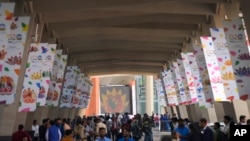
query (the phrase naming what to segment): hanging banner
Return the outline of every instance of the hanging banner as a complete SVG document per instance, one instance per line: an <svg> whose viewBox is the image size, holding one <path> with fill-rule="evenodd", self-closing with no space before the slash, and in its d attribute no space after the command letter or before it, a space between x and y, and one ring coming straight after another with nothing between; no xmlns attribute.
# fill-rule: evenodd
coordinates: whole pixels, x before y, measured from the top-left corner
<svg viewBox="0 0 250 141"><path fill-rule="evenodd" d="M159 104L162 106L166 106L165 95L165 91L162 83L163 83L161 79L157 79L153 82L155 83L156 92L158 96Z"/></svg>
<svg viewBox="0 0 250 141"><path fill-rule="evenodd" d="M84 100L84 82L85 84L84 80L85 82L84 78L85 80L84 73L80 73L77 79L76 94L79 95L79 102L77 108L83 108Z"/></svg>
<svg viewBox="0 0 250 141"><path fill-rule="evenodd" d="M201 37L201 41L203 50L204 50L204 54L206 61L206 63L209 75L211 85L213 93L214 99L216 101L227 101L224 89L224 86L221 77L220 70L218 64L217 58L215 53L214 51L214 47L212 39L212 37Z"/></svg>
<svg viewBox="0 0 250 141"><path fill-rule="evenodd" d="M178 95L178 91L177 80L175 74L174 68L172 64L170 66L170 70L171 74L170 74L172 78L173 83L173 87L171 87L172 91L173 95L172 93L174 100L174 105L179 105L177 95Z"/></svg>
<svg viewBox="0 0 250 141"><path fill-rule="evenodd" d="M194 85L198 100L199 106L201 108L211 108L212 106L212 104L207 102L206 101L205 95L203 89L202 81L196 59L193 53L192 53L188 55L189 64L191 69L191 73L193 77L193 79Z"/></svg>
<svg viewBox="0 0 250 141"><path fill-rule="evenodd" d="M214 51L217 57L218 63L222 77L222 81L224 85L226 96L227 99L231 101L235 99L239 99L239 95L237 86L234 73L233 70L232 63L229 50L228 47L225 37L224 29L222 28L211 28L210 30L214 45Z"/></svg>
<svg viewBox="0 0 250 141"><path fill-rule="evenodd" d="M3 76L3 67L5 60L7 52L8 40L7 36L8 37L11 26L12 21L13 17L14 7L15 9L15 3L5 3L1 2L0 5L0 76ZM5 99L3 98L5 94L3 94L3 89L6 89L1 87L0 95L0 99L1 101Z"/></svg>
<svg viewBox="0 0 250 141"><path fill-rule="evenodd" d="M34 43L30 45L29 52L28 62L27 62L24 80L23 85L23 90L22 88L20 103L18 111L21 112L28 112L35 111L36 109L36 103L39 96L39 92L42 95L45 90L42 84L41 84L43 68L43 63L45 59L43 55L45 53L44 50L49 48L47 43L40 43L36 44Z"/></svg>
<svg viewBox="0 0 250 141"><path fill-rule="evenodd" d="M205 58L202 47L199 45L195 45L193 46L194 50L194 55L196 59L199 70L199 71L201 78L203 89L203 91L205 96L206 102L212 104L214 100L212 92L212 90L209 77L207 67Z"/></svg>
<svg viewBox="0 0 250 141"><path fill-rule="evenodd" d="M164 70L162 73L163 86L165 90L166 96L166 100L167 106L170 106L171 105L170 101L171 103L170 99L170 95L168 95L169 90L167 76L167 72L168 74L167 70Z"/></svg>
<svg viewBox="0 0 250 141"><path fill-rule="evenodd" d="M237 84L239 96L241 100L245 100L249 99L250 95L250 85L249 87L250 81L250 62L249 64L250 57L248 48L248 44L244 31L244 27L242 22L240 18L232 21L223 21L224 30L227 43L230 54L231 60L233 61L232 64L234 72L235 77Z"/></svg>
<svg viewBox="0 0 250 141"><path fill-rule="evenodd" d="M11 104L14 102L16 93L17 83L19 78L21 65L23 56L24 47L26 40L27 33L30 19L30 17L13 17L9 31L6 36L7 36L7 46L5 47L6 51L4 55L3 65L0 69L2 68L0 83L0 101L5 104Z"/></svg>
<svg viewBox="0 0 250 141"><path fill-rule="evenodd" d="M42 68L42 77L41 82L40 91L37 98L37 106L45 106L46 104L46 100L49 88L50 82L51 82L50 77L51 79L52 68L54 60L55 55L55 51L57 44L48 44L47 46L43 46L42 59L43 57L43 64L40 65L44 66Z"/></svg>
<svg viewBox="0 0 250 141"><path fill-rule="evenodd" d="M61 55L61 57L58 63L58 69L56 78L56 82L52 84L54 84L54 89L51 90L53 90L52 97L52 102L51 106L57 107L59 103L60 96L62 91L63 81L65 71L67 63L67 59L68 55Z"/></svg>
<svg viewBox="0 0 250 141"><path fill-rule="evenodd" d="M65 77L65 81L63 87L62 94L60 102L60 107L64 107L71 108L72 95L73 96L75 94L76 82L78 67L79 66L67 66Z"/></svg>
<svg viewBox="0 0 250 141"><path fill-rule="evenodd" d="M186 103L186 99L185 90L182 80L179 69L179 66L177 62L173 62L173 65L176 77L178 87L179 91L179 94L177 94L177 98L179 105L185 105Z"/></svg>
<svg viewBox="0 0 250 141"><path fill-rule="evenodd" d="M75 93L72 94L72 98L71 105L72 108L78 108L79 106L80 98L82 91L82 87L83 87L81 82L83 81L83 78L81 78L80 73L80 68L78 68L76 74L76 81L75 88L76 86ZM77 83L79 82L80 84Z"/></svg>
<svg viewBox="0 0 250 141"><path fill-rule="evenodd" d="M166 77L164 81L165 84L167 88L166 90L168 101L169 106L173 106L178 105L177 97L176 94L177 94L175 89L174 82L172 78L172 75L171 70L168 70L165 77Z"/></svg>
<svg viewBox="0 0 250 141"><path fill-rule="evenodd" d="M59 71L59 63L61 60L62 55L62 51L63 50L59 49L55 51L55 55L52 69L51 76L50 81L51 79L48 92L46 102L48 106L52 106L52 102L53 98L55 101L55 97L53 97L54 92L56 84L58 69Z"/></svg>
<svg viewBox="0 0 250 141"><path fill-rule="evenodd" d="M197 93L196 94L196 89L193 76L190 64L188 63L190 62L188 56L194 54L192 53L181 53L181 55L185 71L186 77L188 84L190 95L191 101L189 101L189 104L193 104L198 102Z"/></svg>
<svg viewBox="0 0 250 141"><path fill-rule="evenodd" d="M185 93L185 102L183 102L184 105L192 103L192 101L189 89L188 83L185 72L183 61L181 59L177 59L178 64L179 68L179 70L181 77Z"/></svg>

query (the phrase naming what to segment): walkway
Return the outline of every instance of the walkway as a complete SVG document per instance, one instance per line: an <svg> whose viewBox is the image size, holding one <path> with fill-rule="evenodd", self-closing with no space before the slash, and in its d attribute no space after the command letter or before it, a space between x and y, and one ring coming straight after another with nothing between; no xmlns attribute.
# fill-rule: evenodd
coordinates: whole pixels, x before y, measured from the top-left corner
<svg viewBox="0 0 250 141"><path fill-rule="evenodd" d="M153 137L154 141L160 141L161 137L164 135L169 135L172 133L168 132L160 132L158 128L154 128L153 131ZM144 141L144 137L142 137L140 141Z"/></svg>

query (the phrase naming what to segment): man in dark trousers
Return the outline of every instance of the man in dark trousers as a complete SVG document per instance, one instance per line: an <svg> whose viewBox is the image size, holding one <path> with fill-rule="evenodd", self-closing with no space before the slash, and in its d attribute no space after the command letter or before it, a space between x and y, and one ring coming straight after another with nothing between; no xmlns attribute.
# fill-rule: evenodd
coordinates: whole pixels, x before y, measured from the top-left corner
<svg viewBox="0 0 250 141"><path fill-rule="evenodd" d="M39 126L39 141L46 141L45 135L46 135L48 121L50 120L46 119L43 119L43 124Z"/></svg>
<svg viewBox="0 0 250 141"><path fill-rule="evenodd" d="M202 141L214 141L214 134L212 130L207 126L207 120L205 118L201 118L203 119L200 119L201 133L201 135Z"/></svg>

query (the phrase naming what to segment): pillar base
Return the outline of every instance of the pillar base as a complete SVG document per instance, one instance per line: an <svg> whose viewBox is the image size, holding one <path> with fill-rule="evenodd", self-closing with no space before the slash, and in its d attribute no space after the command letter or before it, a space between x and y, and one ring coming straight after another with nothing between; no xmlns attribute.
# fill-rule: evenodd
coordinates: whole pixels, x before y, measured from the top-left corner
<svg viewBox="0 0 250 141"><path fill-rule="evenodd" d="M177 112L176 113L179 118L184 118L182 119L187 118L189 118L186 106L179 105L178 107L177 105Z"/></svg>

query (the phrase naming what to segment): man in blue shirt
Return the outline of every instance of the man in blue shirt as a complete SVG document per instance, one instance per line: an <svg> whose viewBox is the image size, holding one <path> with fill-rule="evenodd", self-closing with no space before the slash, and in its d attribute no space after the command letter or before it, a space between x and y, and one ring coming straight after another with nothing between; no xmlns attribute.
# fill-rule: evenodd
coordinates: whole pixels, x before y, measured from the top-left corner
<svg viewBox="0 0 250 141"><path fill-rule="evenodd" d="M132 139L131 136L131 129L127 128L123 128L123 135L124 137L119 139L118 141L134 141L133 137Z"/></svg>
<svg viewBox="0 0 250 141"><path fill-rule="evenodd" d="M189 133L189 131L188 127L186 127L183 119L178 119L178 126L175 130L175 132L179 134L180 141L187 141Z"/></svg>
<svg viewBox="0 0 250 141"><path fill-rule="evenodd" d="M110 141L112 140L106 137L107 132L105 128L104 127L100 127L99 130L99 137L94 141Z"/></svg>

